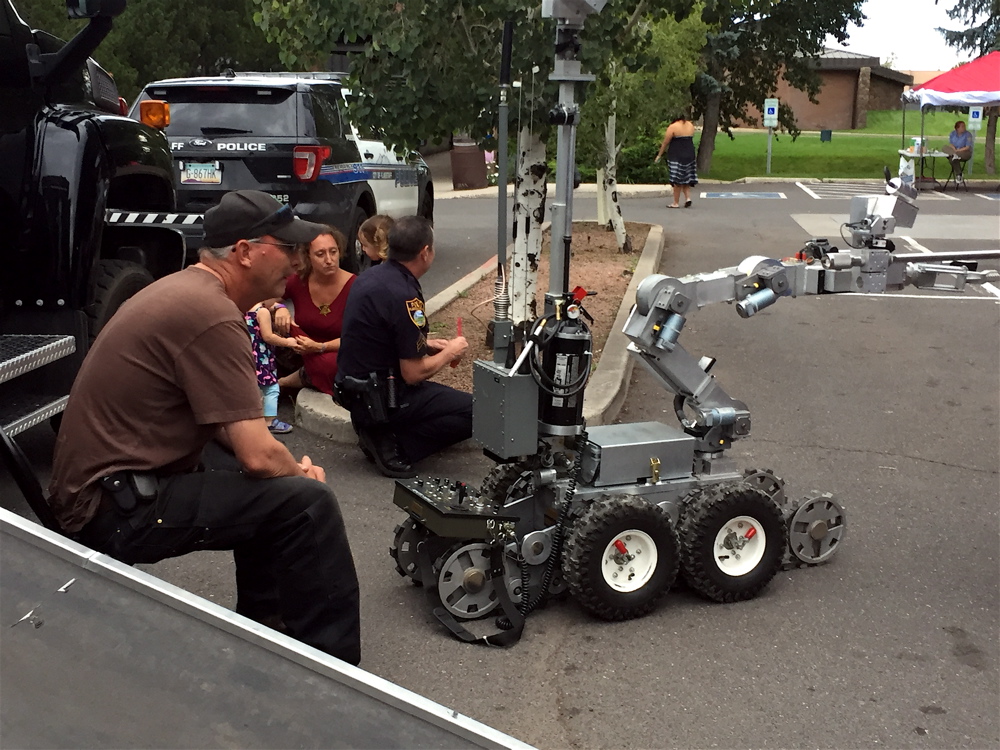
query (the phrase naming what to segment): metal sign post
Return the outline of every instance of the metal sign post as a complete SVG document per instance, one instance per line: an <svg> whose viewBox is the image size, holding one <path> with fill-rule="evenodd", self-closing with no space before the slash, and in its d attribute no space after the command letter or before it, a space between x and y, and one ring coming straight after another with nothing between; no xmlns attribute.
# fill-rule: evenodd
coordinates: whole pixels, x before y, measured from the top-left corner
<svg viewBox="0 0 1000 750"><path fill-rule="evenodd" d="M973 147L977 132L982 128L983 116L983 107L969 107L969 120L967 124L967 129L973 134ZM971 175L974 159L974 147L968 163L968 170Z"/></svg>
<svg viewBox="0 0 1000 750"><path fill-rule="evenodd" d="M764 101L763 113L764 115L763 122L764 126L768 128L767 158L766 169L766 174L770 175L771 169L771 161L773 132L778 123L778 99L774 98L769 98Z"/></svg>
<svg viewBox="0 0 1000 750"><path fill-rule="evenodd" d="M772 142L773 131L773 127L769 127L768 130L767 155L766 168L766 174L770 176L771 168Z"/></svg>

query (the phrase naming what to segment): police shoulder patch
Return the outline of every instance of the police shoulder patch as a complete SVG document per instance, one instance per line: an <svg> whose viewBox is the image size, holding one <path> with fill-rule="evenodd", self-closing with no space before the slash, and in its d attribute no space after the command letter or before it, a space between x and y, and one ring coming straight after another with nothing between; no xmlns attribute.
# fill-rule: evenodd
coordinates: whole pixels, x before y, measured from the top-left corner
<svg viewBox="0 0 1000 750"><path fill-rule="evenodd" d="M427 322L424 310L424 304L422 300L418 298L405 301L407 311L412 322L419 328L423 328Z"/></svg>

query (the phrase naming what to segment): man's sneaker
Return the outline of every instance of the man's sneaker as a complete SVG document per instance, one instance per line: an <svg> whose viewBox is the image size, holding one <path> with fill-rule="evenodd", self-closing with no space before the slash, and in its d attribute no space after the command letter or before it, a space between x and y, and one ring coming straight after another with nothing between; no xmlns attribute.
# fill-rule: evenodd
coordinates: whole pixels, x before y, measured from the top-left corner
<svg viewBox="0 0 1000 750"><path fill-rule="evenodd" d="M269 431L274 434L286 434L293 431L293 426L276 418L269 423L268 427Z"/></svg>

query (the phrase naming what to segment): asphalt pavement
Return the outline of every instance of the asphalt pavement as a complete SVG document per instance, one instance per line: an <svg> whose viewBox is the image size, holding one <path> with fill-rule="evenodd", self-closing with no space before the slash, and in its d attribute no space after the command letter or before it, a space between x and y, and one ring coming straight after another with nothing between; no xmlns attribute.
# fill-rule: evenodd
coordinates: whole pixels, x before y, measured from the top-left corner
<svg viewBox="0 0 1000 750"><path fill-rule="evenodd" d="M523 641L503 651L453 641L432 618L422 591L398 576L387 553L394 527L405 515L391 504L393 481L376 475L357 451L296 432L284 438L292 451L325 466L342 505L362 585L363 668L543 748L814 748L993 748L1000 744L1000 292L996 287L954 295L927 291L871 297L839 295L784 300L746 321L729 305L710 306L690 316L681 341L690 352L719 359L713 372L727 392L750 405L754 434L731 449L741 465L774 469L795 498L813 490L832 492L848 511L848 530L841 550L827 566L781 573L761 597L735 605L709 604L679 586L650 616L623 624L596 621L570 601L557 602L529 617ZM668 210L662 194L622 198L625 219L663 224L666 244L660 272L677 275L729 266L750 255L790 256L813 234L811 221L833 227L848 214L846 197L815 198L794 182L698 187L692 209ZM1000 205L994 193L970 191L954 200L929 197L901 243L913 250L996 248L1000 243ZM441 289L466 261L469 271L496 253L496 203L489 196L437 201L438 264L445 244L459 252L442 267ZM199 553L145 568L179 586L232 607L234 566L228 553ZM647 375L636 372L619 421L673 420L670 399ZM479 483L492 464L472 451L454 451L424 462L421 472ZM53 437L41 426L19 438L45 475ZM596 201L580 191L574 204L575 219L595 218ZM5 476L0 484L3 506L28 514ZM784 197L701 197L708 192L782 193Z"/></svg>

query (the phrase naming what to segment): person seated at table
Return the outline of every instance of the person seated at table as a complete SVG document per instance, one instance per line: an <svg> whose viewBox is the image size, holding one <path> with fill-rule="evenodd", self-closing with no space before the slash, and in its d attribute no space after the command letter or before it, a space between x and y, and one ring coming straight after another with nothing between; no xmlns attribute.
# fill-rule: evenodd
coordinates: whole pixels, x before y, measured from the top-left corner
<svg viewBox="0 0 1000 750"><path fill-rule="evenodd" d="M972 133L967 130L965 121L960 120L955 123L955 129L949 134L949 144L943 147L942 151L950 156L949 160L957 182L961 182L963 178L964 163L970 160L972 156L974 137Z"/></svg>

